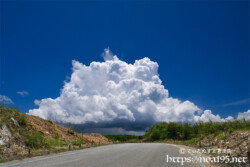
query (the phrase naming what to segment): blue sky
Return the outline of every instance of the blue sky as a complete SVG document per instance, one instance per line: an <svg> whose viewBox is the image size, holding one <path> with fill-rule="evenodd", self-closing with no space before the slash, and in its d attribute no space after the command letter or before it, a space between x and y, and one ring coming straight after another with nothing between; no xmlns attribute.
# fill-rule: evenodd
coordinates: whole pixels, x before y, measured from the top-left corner
<svg viewBox="0 0 250 167"><path fill-rule="evenodd" d="M249 1L127 1L97 1L93 2L87 1L61 1L41 1L37 2L25 1L1 1L1 53L0 94L9 97L22 112L26 112L30 109L35 108L34 99L53 98L59 97L65 78L71 75L72 59L88 65L93 61L103 61L101 54L107 46L122 60L128 63L132 63L136 60L148 57L159 64L159 74L164 86L169 90L170 96L182 100L189 100L203 109L211 109L214 114L220 114L223 118L229 115L236 116L238 112L245 112L250 108L250 104L249 33ZM27 91L28 95L21 96L17 91Z"/></svg>

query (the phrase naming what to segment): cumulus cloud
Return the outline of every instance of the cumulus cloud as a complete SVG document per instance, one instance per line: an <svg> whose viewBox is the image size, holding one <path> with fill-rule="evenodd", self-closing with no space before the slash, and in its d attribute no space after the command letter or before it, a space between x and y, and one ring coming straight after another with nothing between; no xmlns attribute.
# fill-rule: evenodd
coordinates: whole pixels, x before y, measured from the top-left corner
<svg viewBox="0 0 250 167"><path fill-rule="evenodd" d="M26 91L19 91L16 93L24 97L25 95L26 97L29 93Z"/></svg>
<svg viewBox="0 0 250 167"><path fill-rule="evenodd" d="M35 98L34 103L35 105L39 106L39 105L41 101L36 99Z"/></svg>
<svg viewBox="0 0 250 167"><path fill-rule="evenodd" d="M62 123L84 124L93 123L105 126L121 127L125 124L133 129L139 125L144 125L140 129L145 128L157 122L163 121L186 122L205 121L209 120L218 121L224 121L218 116L213 115L208 109L204 113L201 109L193 103L189 101L183 101L170 97L167 90L162 83L159 77L158 70L158 63L151 61L148 57L135 61L132 65L122 61L107 48L103 54L104 62L93 62L88 66L81 63L75 60L72 61L72 74L69 81L64 83L60 96L54 99L50 98L46 98L35 102L38 108L29 110L29 114L36 115L46 119L55 120Z"/></svg>
<svg viewBox="0 0 250 167"><path fill-rule="evenodd" d="M242 112L238 113L238 115L237 119L241 119L250 120L250 110L247 111L242 113L240 113Z"/></svg>
<svg viewBox="0 0 250 167"><path fill-rule="evenodd" d="M110 49L109 48L105 48L103 54L102 52L102 56L106 62L108 60L113 60L114 56L114 55Z"/></svg>
<svg viewBox="0 0 250 167"><path fill-rule="evenodd" d="M5 104L14 104L14 103L9 97L2 95L0 95L0 103Z"/></svg>
<svg viewBox="0 0 250 167"><path fill-rule="evenodd" d="M228 121L232 121L235 119L231 116L229 116L226 118L225 119L220 117L221 116L217 114L217 115L212 114L211 110L205 110L203 114L200 116L195 116L195 121L198 122L210 122L208 121L217 122L223 122Z"/></svg>

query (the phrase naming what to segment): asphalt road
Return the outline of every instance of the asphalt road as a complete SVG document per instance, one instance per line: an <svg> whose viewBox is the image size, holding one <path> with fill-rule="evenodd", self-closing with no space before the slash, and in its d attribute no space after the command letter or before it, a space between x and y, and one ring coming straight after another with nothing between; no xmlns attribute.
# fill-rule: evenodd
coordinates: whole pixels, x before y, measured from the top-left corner
<svg viewBox="0 0 250 167"><path fill-rule="evenodd" d="M32 158L20 161L16 161L0 164L0 167L38 167L172 167L183 166L196 167L200 166L204 167L206 165L198 163L186 162L182 165L179 158L179 164L175 158L175 162L170 162L171 160L167 162L167 157L193 157L188 153L182 154L179 152L180 148L179 146L165 144L155 143L132 143L130 144L122 144L110 145L92 148L69 152L58 154Z"/></svg>

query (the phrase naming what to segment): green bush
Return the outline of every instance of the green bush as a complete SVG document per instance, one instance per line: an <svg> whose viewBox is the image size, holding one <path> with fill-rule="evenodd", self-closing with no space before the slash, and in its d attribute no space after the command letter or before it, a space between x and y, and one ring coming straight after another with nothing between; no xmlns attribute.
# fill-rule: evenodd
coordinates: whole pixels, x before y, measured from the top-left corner
<svg viewBox="0 0 250 167"><path fill-rule="evenodd" d="M202 139L206 138L205 137L205 134L200 134L199 138Z"/></svg>
<svg viewBox="0 0 250 167"><path fill-rule="evenodd" d="M184 143L187 145L194 146L197 144L198 140L195 138L193 138L188 140Z"/></svg>
<svg viewBox="0 0 250 167"><path fill-rule="evenodd" d="M2 122L0 118L0 128L2 128L3 124L3 120Z"/></svg>
<svg viewBox="0 0 250 167"><path fill-rule="evenodd" d="M19 125L22 126L27 126L27 119L25 115L26 114L21 114L21 112L18 120Z"/></svg>
<svg viewBox="0 0 250 167"><path fill-rule="evenodd" d="M227 131L228 133L232 133L233 132L233 128L231 126Z"/></svg>
<svg viewBox="0 0 250 167"><path fill-rule="evenodd" d="M80 139L73 140L71 144L74 145L79 146L84 143L84 142L82 138L78 138Z"/></svg>
<svg viewBox="0 0 250 167"><path fill-rule="evenodd" d="M59 140L60 137L58 133L56 131L55 135L55 139L58 140Z"/></svg>
<svg viewBox="0 0 250 167"><path fill-rule="evenodd" d="M45 147L48 148L55 147L56 146L60 146L67 145L67 143L58 139L45 139L44 144Z"/></svg>
<svg viewBox="0 0 250 167"><path fill-rule="evenodd" d="M226 140L227 138L227 136L226 136L220 135L222 136L218 136L217 139L220 140Z"/></svg>
<svg viewBox="0 0 250 167"><path fill-rule="evenodd" d="M25 136L25 141L26 145L32 148L42 148L40 147L44 146L44 137L42 133L40 132L32 132L34 133L27 132L27 134Z"/></svg>
<svg viewBox="0 0 250 167"><path fill-rule="evenodd" d="M75 133L75 131L74 130L70 128L70 130L69 128L67 132L72 135L76 134Z"/></svg>

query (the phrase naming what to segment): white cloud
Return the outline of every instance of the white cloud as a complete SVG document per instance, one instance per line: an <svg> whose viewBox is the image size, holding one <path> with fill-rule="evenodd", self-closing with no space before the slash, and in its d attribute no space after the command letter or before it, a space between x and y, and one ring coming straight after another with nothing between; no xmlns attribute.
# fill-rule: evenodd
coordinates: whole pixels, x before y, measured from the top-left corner
<svg viewBox="0 0 250 167"><path fill-rule="evenodd" d="M244 104L249 104L250 102L250 98L246 98L248 99L245 99L233 102L225 104L224 104L218 107L225 107L232 106L236 106Z"/></svg>
<svg viewBox="0 0 250 167"><path fill-rule="evenodd" d="M35 99L34 102L35 105L40 106L38 105L42 102L39 100Z"/></svg>
<svg viewBox="0 0 250 167"><path fill-rule="evenodd" d="M16 93L24 97L25 95L26 97L29 93L26 91L19 91Z"/></svg>
<svg viewBox="0 0 250 167"><path fill-rule="evenodd" d="M211 110L205 110L203 114L200 116L195 116L195 121L197 122L201 121L199 122L210 122L208 121L217 122L222 122L229 121L233 121L234 119L233 117L229 116L226 118L225 119L220 117L221 116L217 114L217 115L212 114Z"/></svg>
<svg viewBox="0 0 250 167"><path fill-rule="evenodd" d="M14 103L9 97L2 95L0 95L0 103L5 104L14 104Z"/></svg>
<svg viewBox="0 0 250 167"><path fill-rule="evenodd" d="M250 120L250 110L247 111L242 113L238 113L238 115L237 119L241 119L245 118L245 120Z"/></svg>
<svg viewBox="0 0 250 167"><path fill-rule="evenodd" d="M105 62L93 62L88 66L74 60L72 61L73 71L69 82L65 82L64 86L59 97L54 99L50 98L46 98L35 102L40 108L29 110L29 114L36 115L46 119L56 120L62 123L84 124L90 122L98 123L117 124L121 121L129 122L131 125L136 126L140 123L145 125L145 127L159 121L192 122L201 120L204 121L210 120L217 121L224 121L217 115L213 115L208 109L204 112L192 102L188 101L181 102L180 100L169 97L168 91L161 83L158 72L158 64L147 58L136 60L132 65L118 59L109 49L105 49L103 55ZM202 112L203 114L199 116Z"/></svg>
<svg viewBox="0 0 250 167"><path fill-rule="evenodd" d="M108 60L113 60L114 56L114 53L113 55L112 50L111 52L109 48L104 49L104 52L102 54L102 56L106 62Z"/></svg>

